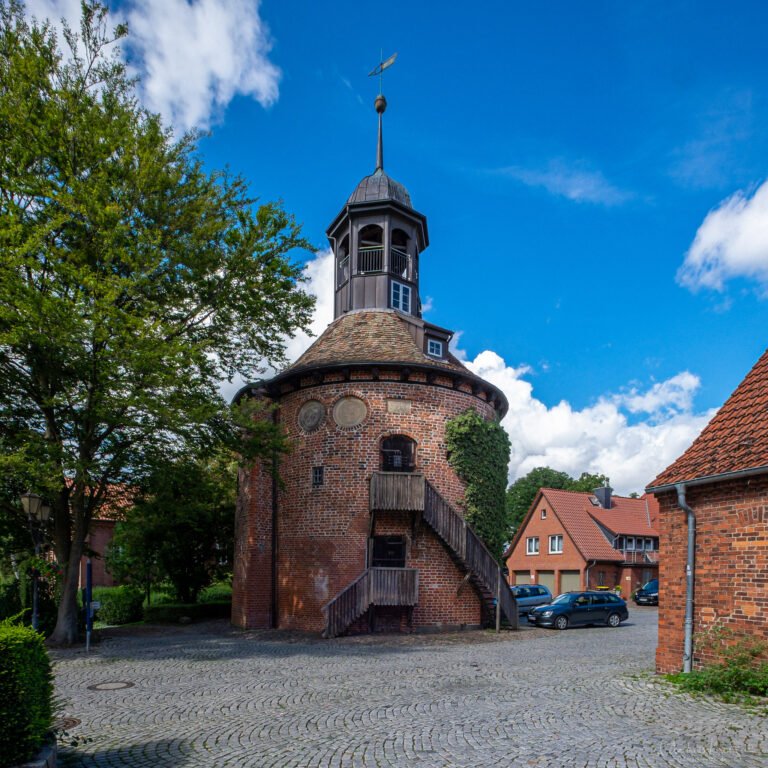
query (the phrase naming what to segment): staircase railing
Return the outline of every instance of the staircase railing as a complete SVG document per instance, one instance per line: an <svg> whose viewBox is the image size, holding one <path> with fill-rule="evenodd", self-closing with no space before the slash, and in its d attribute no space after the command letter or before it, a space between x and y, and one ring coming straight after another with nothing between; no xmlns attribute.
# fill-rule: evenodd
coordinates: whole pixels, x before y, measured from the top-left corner
<svg viewBox="0 0 768 768"><path fill-rule="evenodd" d="M418 601L419 574L417 569L375 567L367 569L349 585L323 607L326 618L325 637L331 638L340 634L365 613L371 605L392 606L415 606Z"/></svg>
<svg viewBox="0 0 768 768"><path fill-rule="evenodd" d="M486 591L498 599L500 607L508 622L514 628L518 628L518 615L516 602L502 573L500 566L483 542L461 516L450 506L430 483L425 480L424 510L423 518L456 554L463 562L468 571L478 579Z"/></svg>

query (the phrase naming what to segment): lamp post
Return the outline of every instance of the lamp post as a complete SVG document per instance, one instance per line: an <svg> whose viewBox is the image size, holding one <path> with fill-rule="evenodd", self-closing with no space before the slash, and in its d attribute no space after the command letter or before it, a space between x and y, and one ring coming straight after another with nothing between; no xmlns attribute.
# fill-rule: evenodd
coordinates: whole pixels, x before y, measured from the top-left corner
<svg viewBox="0 0 768 768"><path fill-rule="evenodd" d="M50 507L43 504L43 500L39 495L28 492L21 495L22 506L27 516L34 547L35 556L39 556L43 542L42 525L50 518ZM38 630L38 589L39 571L34 567L33 572L32 619L32 626L33 630Z"/></svg>

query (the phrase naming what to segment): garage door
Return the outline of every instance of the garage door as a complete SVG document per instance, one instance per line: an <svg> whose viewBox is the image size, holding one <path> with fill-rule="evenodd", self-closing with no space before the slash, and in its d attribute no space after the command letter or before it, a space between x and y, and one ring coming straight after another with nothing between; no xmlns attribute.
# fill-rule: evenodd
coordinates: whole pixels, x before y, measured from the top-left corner
<svg viewBox="0 0 768 768"><path fill-rule="evenodd" d="M574 591L580 590L580 586L581 580L579 571L561 571L560 576L561 592Z"/></svg>
<svg viewBox="0 0 768 768"><path fill-rule="evenodd" d="M554 571L537 571L537 583L541 584L549 588L550 592L555 593L555 576Z"/></svg>
<svg viewBox="0 0 768 768"><path fill-rule="evenodd" d="M526 571L514 571L514 585L522 584L527 585L531 583L530 575L530 571L524 570Z"/></svg>

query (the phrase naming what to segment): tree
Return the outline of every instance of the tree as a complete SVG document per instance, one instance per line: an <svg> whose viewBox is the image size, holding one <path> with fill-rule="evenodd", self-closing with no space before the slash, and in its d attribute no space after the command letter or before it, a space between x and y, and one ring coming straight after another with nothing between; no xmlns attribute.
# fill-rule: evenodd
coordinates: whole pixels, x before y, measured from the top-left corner
<svg viewBox="0 0 768 768"><path fill-rule="evenodd" d="M506 498L507 522L511 536L519 527L538 492L542 487L585 492L590 492L608 482L608 478L601 474L582 473L577 480L566 473L546 467L539 467L532 470L526 475L512 483L507 490Z"/></svg>
<svg viewBox="0 0 768 768"><path fill-rule="evenodd" d="M89 526L112 483L136 481L149 446L155 454L182 455L189 447L236 439L236 428L230 411L219 393L219 381L237 375L252 379L264 361L284 361L284 337L308 326L314 300L301 289L302 271L289 257L294 249L307 247L293 218L277 204L255 205L242 178L203 169L192 134L175 139L158 117L142 109L113 44L127 33L121 26L108 36L106 8L91 2L83 3L80 34L64 30L68 59L58 54L56 37L49 25L28 24L18 0L0 0L0 415L0 472L24 477L53 506L53 548L64 573L54 642L68 644L77 640L76 599L78 568ZM252 433L249 455L258 453L262 428Z"/></svg>
<svg viewBox="0 0 768 768"><path fill-rule="evenodd" d="M237 465L234 457L221 454L212 458L182 458L172 461L160 460L142 484L134 506L128 510L125 521L118 523L107 558L108 568L121 580L129 580L143 587L149 597L150 586L161 580L169 580L180 602L188 603L196 600L199 592L216 578L230 572L233 555Z"/></svg>
<svg viewBox="0 0 768 768"><path fill-rule="evenodd" d="M520 478L510 485L506 493L507 525L511 533L517 530L540 488L545 487L564 489L568 488L573 479L566 473L546 467L539 467L532 470L526 475Z"/></svg>
<svg viewBox="0 0 768 768"><path fill-rule="evenodd" d="M465 485L465 495L466 519L496 558L500 559L506 536L505 513L505 491L510 453L510 443L506 432L498 422L484 419L473 408L468 410L448 421L446 425L446 439L449 462Z"/></svg>

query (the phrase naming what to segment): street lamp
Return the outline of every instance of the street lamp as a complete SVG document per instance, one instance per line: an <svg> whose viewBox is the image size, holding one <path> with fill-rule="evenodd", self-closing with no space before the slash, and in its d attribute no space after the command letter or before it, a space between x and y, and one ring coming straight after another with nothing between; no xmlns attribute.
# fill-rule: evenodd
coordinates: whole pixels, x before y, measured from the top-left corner
<svg viewBox="0 0 768 768"><path fill-rule="evenodd" d="M34 547L35 556L39 556L43 541L42 525L48 521L51 511L49 506L43 504L43 500L39 495L28 492L21 495L22 506L27 516ZM32 625L34 630L38 630L38 587L39 571L34 567L33 572Z"/></svg>

